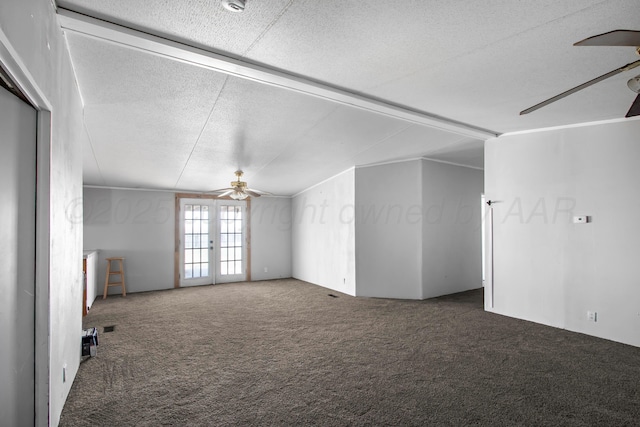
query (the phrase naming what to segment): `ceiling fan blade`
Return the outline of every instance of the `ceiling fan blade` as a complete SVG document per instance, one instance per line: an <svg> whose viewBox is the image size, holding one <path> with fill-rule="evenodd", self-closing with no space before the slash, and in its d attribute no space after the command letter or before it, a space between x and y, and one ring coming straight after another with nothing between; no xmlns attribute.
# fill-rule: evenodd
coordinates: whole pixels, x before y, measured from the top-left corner
<svg viewBox="0 0 640 427"><path fill-rule="evenodd" d="M259 197L264 194L262 194L250 189L245 189L245 193L253 197Z"/></svg>
<svg viewBox="0 0 640 427"><path fill-rule="evenodd" d="M236 191L235 189L228 189L228 190L222 193L216 196L220 198L228 196Z"/></svg>
<svg viewBox="0 0 640 427"><path fill-rule="evenodd" d="M234 190L234 188L230 187L229 188L225 188L213 190L206 192L209 193L218 193L225 192L230 190Z"/></svg>
<svg viewBox="0 0 640 427"><path fill-rule="evenodd" d="M629 46L640 47L640 31L624 30L615 30L609 32L587 38L578 42L574 43L574 46Z"/></svg>
<svg viewBox="0 0 640 427"><path fill-rule="evenodd" d="M252 192L261 195L272 195L272 193L260 190L247 188L246 191L248 192Z"/></svg>
<svg viewBox="0 0 640 427"><path fill-rule="evenodd" d="M636 67L640 66L640 59L607 73L582 84L544 101L520 112L521 115L527 114L561 99L576 92L613 76L622 72L630 70Z"/></svg>
<svg viewBox="0 0 640 427"><path fill-rule="evenodd" d="M627 118L631 117L638 116L640 115L640 93L635 99L626 115L624 116Z"/></svg>

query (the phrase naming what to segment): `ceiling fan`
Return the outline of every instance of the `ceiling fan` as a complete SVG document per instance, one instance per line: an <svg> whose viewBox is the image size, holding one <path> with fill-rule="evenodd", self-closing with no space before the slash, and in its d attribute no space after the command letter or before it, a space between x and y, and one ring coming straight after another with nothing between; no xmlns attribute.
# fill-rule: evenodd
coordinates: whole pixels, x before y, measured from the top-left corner
<svg viewBox="0 0 640 427"><path fill-rule="evenodd" d="M271 193L259 190L247 188L247 183L241 180L242 174L243 176L243 171L239 170L235 172L237 180L230 183L231 187L229 188L220 189L211 191L211 193L221 193L216 196L220 198L225 197L230 197L236 200L243 200L249 197L259 197L262 195L271 195Z"/></svg>
<svg viewBox="0 0 640 427"><path fill-rule="evenodd" d="M640 31L622 30L616 30L590 37L575 43L574 46L631 46L636 47L636 51L640 56ZM640 66L640 60L637 60L573 88L533 106L520 112L520 115L527 114L583 89L620 73ZM640 115L640 75L630 79L627 84L630 90L639 94L635 99L625 117L631 117Z"/></svg>

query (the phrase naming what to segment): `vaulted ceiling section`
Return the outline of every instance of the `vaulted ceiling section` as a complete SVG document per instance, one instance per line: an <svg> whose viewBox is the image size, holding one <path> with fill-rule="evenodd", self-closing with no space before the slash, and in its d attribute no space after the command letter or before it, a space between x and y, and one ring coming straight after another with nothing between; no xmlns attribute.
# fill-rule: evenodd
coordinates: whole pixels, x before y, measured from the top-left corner
<svg viewBox="0 0 640 427"><path fill-rule="evenodd" d="M57 0L59 18L66 35L85 108L85 123L90 142L84 150L84 180L86 185L173 190L205 191L228 186L236 169L242 169L250 185L280 195L292 195L349 167L402 159L425 157L479 168L483 167L483 140L496 134L622 118L635 96L625 84L635 73L625 72L528 115L519 116L520 110L639 58L632 47L573 47L575 41L616 29L640 29L637 0L583 0L516 2L510 0L382 1L247 0L244 13L232 13L223 8L219 0Z"/></svg>

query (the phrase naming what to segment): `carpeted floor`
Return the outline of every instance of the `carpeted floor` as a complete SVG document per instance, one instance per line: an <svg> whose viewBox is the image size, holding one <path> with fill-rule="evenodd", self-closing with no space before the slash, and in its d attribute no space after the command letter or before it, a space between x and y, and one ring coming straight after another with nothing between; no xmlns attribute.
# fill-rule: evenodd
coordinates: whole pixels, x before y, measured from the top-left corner
<svg viewBox="0 0 640 427"><path fill-rule="evenodd" d="M61 426L239 426L308 425L341 426L382 425L464 425L521 426L542 425L593 426L640 425L640 348L634 347L483 312L482 289L424 301L355 298L292 279L198 287L98 299L83 324L100 328L98 355L82 363L61 417ZM115 325L115 331L105 334L102 327Z"/></svg>

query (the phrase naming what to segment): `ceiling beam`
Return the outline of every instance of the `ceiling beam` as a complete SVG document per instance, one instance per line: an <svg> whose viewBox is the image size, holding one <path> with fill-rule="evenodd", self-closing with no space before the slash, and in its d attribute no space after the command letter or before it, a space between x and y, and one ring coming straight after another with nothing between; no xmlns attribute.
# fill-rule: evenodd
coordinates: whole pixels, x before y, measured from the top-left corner
<svg viewBox="0 0 640 427"><path fill-rule="evenodd" d="M350 91L266 67L214 53L192 46L98 19L59 7L57 11L61 27L66 30L107 41L152 54L238 77L312 96L412 123L442 130L468 137L484 140L498 136L497 132L484 129L436 115L412 109L383 100Z"/></svg>

